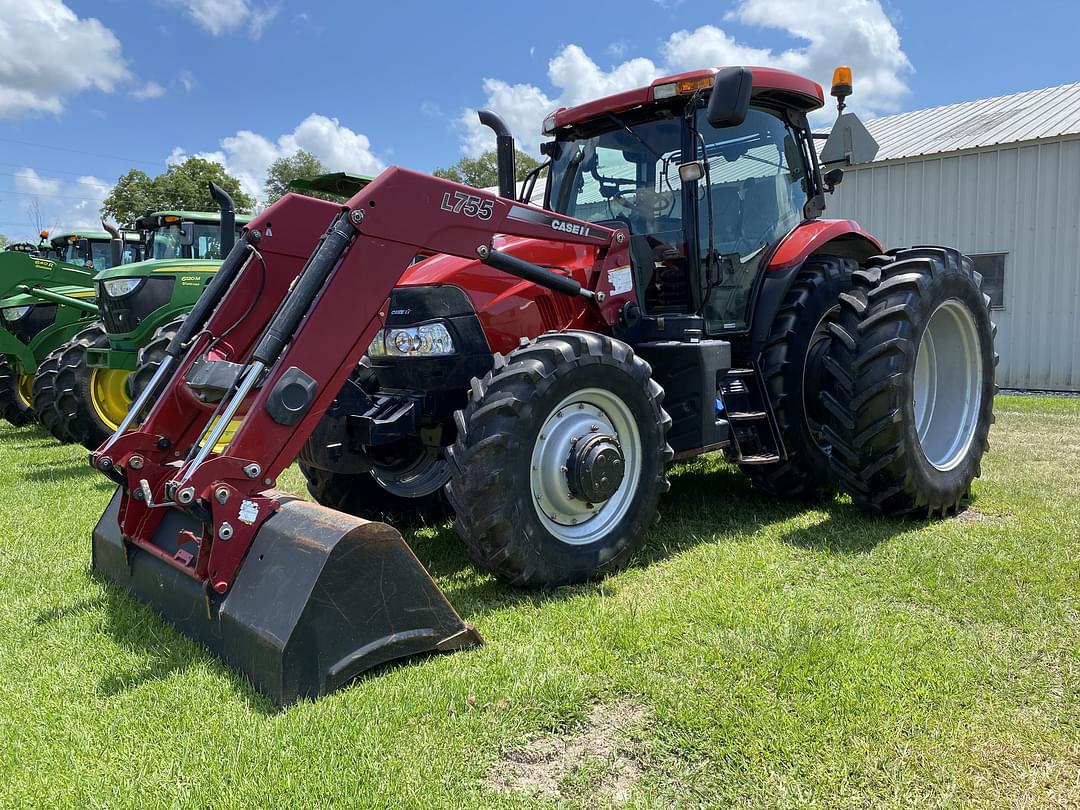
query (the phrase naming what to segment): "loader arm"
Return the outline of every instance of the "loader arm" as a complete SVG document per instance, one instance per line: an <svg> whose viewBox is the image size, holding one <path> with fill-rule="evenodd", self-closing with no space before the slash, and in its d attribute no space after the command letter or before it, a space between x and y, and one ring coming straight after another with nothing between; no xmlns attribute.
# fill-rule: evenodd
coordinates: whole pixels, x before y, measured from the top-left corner
<svg viewBox="0 0 1080 810"><path fill-rule="evenodd" d="M611 323L626 296L609 296L608 271L629 265L628 234L523 205L466 186L392 167L342 206L289 194L252 221L192 316L190 349L156 385L156 401L139 429L121 434L126 425L91 456L91 464L114 478L123 488L118 514L123 538L223 594L228 590L260 527L279 508L280 498L268 490L295 458L382 325L385 301L414 256L420 251L480 258L493 266L587 300ZM561 241L592 252L593 268L577 278L529 265L492 248L496 233ZM203 528L199 537L189 530L179 542L161 546L159 528L174 509L197 517ZM229 421L240 420L231 440L219 455L211 451Z"/></svg>

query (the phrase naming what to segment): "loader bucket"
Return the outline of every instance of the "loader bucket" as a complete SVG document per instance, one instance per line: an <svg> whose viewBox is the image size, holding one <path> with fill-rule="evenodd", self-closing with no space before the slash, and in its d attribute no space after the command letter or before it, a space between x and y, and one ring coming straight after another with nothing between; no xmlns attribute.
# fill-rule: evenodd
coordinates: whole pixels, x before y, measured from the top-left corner
<svg viewBox="0 0 1080 810"><path fill-rule="evenodd" d="M93 570L147 604L186 635L199 642L251 681L255 689L279 705L332 692L363 672L395 659L430 652L444 652L482 644L478 631L463 622L398 533L390 525L367 521L305 502L282 497L279 510L262 525L231 588L223 597L208 591L201 582L152 553L125 542L120 535L118 517L122 492L118 490L93 532ZM200 535L201 524L185 512L171 508L154 536L154 545L167 556L186 553L176 543L184 529Z"/></svg>

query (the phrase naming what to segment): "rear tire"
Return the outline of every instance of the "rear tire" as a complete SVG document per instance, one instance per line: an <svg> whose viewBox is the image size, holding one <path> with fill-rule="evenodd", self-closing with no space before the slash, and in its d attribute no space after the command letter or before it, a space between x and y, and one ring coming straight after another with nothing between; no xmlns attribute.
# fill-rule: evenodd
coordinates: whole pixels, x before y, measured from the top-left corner
<svg viewBox="0 0 1080 810"><path fill-rule="evenodd" d="M541 335L531 344L514 351L481 380L474 379L468 405L456 414L458 438L449 453L453 473L446 490L456 513L455 527L474 562L504 581L519 586L550 587L599 578L624 566L641 543L656 513L659 498L669 487L665 469L673 454L665 439L672 420L662 409L663 389L651 378L651 368L623 342L598 334L577 331ZM591 501L584 494L594 492L604 496Z"/></svg>
<svg viewBox="0 0 1080 810"><path fill-rule="evenodd" d="M829 316L838 309L840 295L851 287L851 275L858 266L855 261L838 257L814 256L805 261L778 311L762 354L761 366L766 388L787 454L786 460L770 464L740 465L755 487L775 497L816 499L835 495L837 480L829 461L829 446L823 434L824 412L817 394L821 384L812 385L807 372L825 376L820 364L831 342L827 328Z"/></svg>
<svg viewBox="0 0 1080 810"><path fill-rule="evenodd" d="M0 415L13 426L22 427L33 421L34 415L31 403L27 400L24 381L20 377L5 356L0 358Z"/></svg>
<svg viewBox="0 0 1080 810"><path fill-rule="evenodd" d="M854 273L852 290L842 297L840 312L830 327L833 335L828 364L833 390L822 397L829 413L827 434L832 444L831 462L844 488L858 505L870 511L896 515L945 515L959 511L974 478L978 476L993 419L994 371L997 361L993 343L996 330L990 318L989 297L981 292L981 279L970 260L954 249L916 246L869 259L867 268Z"/></svg>
<svg viewBox="0 0 1080 810"><path fill-rule="evenodd" d="M62 353L66 347L59 347L49 354L39 366L33 385L32 392L33 406L38 422L61 443L66 444L73 441L56 406L57 391L56 378Z"/></svg>
<svg viewBox="0 0 1080 810"><path fill-rule="evenodd" d="M108 348L108 339L103 325L99 321L77 334L64 348L60 358L56 379L56 409L72 439L90 450L95 450L115 431L130 405L130 397L127 392L127 373L119 370L91 368L87 365L86 350L92 348Z"/></svg>

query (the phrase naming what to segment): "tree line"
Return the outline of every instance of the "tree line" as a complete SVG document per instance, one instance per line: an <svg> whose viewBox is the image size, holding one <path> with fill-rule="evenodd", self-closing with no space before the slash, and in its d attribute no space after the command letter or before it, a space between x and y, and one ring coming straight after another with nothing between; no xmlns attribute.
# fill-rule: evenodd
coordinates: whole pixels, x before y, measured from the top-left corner
<svg viewBox="0 0 1080 810"><path fill-rule="evenodd" d="M172 164L162 173L152 176L139 169L133 169L121 176L101 205L101 216L124 227L133 227L136 220L148 210L214 211L217 207L208 193L208 181L213 181L231 195L239 213L252 213L257 201L242 189L240 181L228 173L222 165L193 155L182 162ZM290 190L288 185L294 180L313 177L328 171L319 159L308 151L300 150L293 154L277 159L269 167L264 181L263 196L268 205ZM475 158L463 158L449 167L436 169L433 175L480 188L497 186L496 154L493 149ZM539 162L518 150L516 158L517 179L519 183ZM12 240L0 233L0 250ZM310 191L309 196L334 199L327 195Z"/></svg>

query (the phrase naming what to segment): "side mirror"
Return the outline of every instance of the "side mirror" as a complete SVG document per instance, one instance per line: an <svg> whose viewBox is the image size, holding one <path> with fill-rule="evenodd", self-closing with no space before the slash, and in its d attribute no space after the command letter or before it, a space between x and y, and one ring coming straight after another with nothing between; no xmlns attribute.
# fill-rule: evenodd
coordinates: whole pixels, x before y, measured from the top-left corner
<svg viewBox="0 0 1080 810"><path fill-rule="evenodd" d="M678 169L680 180L683 185L700 180L704 175L704 167L702 161L693 161L687 163L681 164Z"/></svg>
<svg viewBox="0 0 1080 810"><path fill-rule="evenodd" d="M185 246L191 246L194 242L194 223L190 222L183 222L181 225L181 230L179 240L180 245Z"/></svg>
<svg viewBox="0 0 1080 810"><path fill-rule="evenodd" d="M823 179L826 192L832 194L837 186L841 184L843 176L843 169L838 167L830 170L824 174Z"/></svg>
<svg viewBox="0 0 1080 810"><path fill-rule="evenodd" d="M712 91L707 108L707 121L715 128L738 126L745 120L749 107L752 85L752 71L745 67L726 67L719 70L716 74Z"/></svg>

